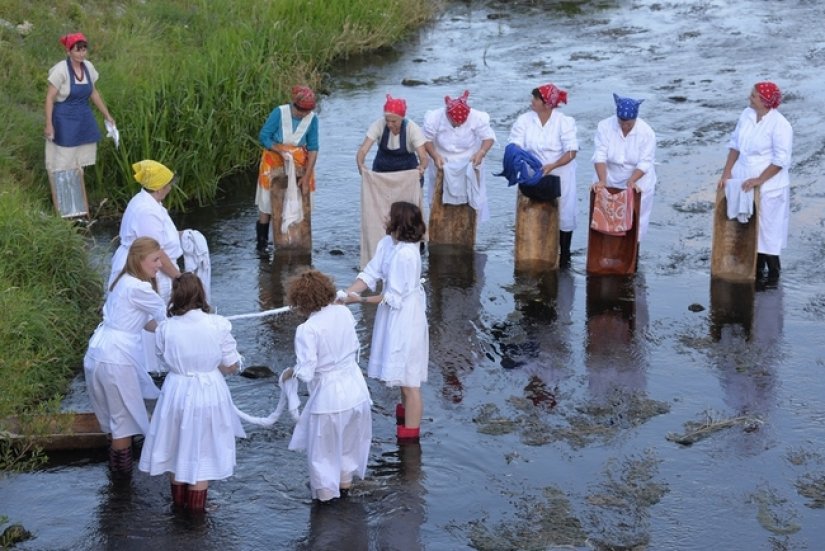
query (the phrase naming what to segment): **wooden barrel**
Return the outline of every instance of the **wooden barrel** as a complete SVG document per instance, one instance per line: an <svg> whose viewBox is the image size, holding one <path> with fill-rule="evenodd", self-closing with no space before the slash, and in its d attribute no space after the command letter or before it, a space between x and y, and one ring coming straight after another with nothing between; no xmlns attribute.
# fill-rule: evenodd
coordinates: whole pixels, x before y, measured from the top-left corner
<svg viewBox="0 0 825 551"><path fill-rule="evenodd" d="M638 238L641 196L641 192L634 192L634 210L631 230L622 236L609 235L590 228L593 217L595 194L591 189L590 194L590 205L588 223L588 247L586 271L592 275L634 275L637 269ZM622 189L608 188L611 193L619 193Z"/></svg>
<svg viewBox="0 0 825 551"><path fill-rule="evenodd" d="M430 244L455 245L474 249L476 236L477 214L475 209L468 204L459 205L443 204L443 170L438 168L434 188L434 195L432 199L428 231Z"/></svg>
<svg viewBox="0 0 825 551"><path fill-rule="evenodd" d="M734 281L755 281L758 239L758 222L759 188L754 192L754 211L748 222L744 224L736 220L729 220L727 216L727 202L724 189L718 189L716 199L713 222L712 254L711 261L711 277Z"/></svg>
<svg viewBox="0 0 825 551"><path fill-rule="evenodd" d="M311 253L312 247L311 224L311 193L301 193L303 210L303 221L291 225L286 233L281 233L281 224L287 187L287 178L283 168L275 169L270 188L270 193L272 213L271 220L271 229L276 250L293 250ZM298 179L303 174L303 170L298 167L297 172Z"/></svg>
<svg viewBox="0 0 825 551"><path fill-rule="evenodd" d="M559 263L559 217L557 201L537 201L524 196L519 189L517 197L515 236L515 269L520 272L531 271L557 270Z"/></svg>

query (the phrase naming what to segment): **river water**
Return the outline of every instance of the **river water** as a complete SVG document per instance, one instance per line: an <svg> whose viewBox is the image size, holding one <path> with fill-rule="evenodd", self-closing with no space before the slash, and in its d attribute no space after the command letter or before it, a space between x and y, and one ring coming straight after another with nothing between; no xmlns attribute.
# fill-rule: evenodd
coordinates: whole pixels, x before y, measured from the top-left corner
<svg viewBox="0 0 825 551"><path fill-rule="evenodd" d="M129 485L112 484L102 457L67 461L34 473L0 479L0 512L37 535L20 549L373 549L377 550L546 549L758 550L821 549L825 538L825 408L822 322L825 317L823 218L824 197L819 174L825 164L818 113L825 112L821 75L825 64L824 5L815 1L586 2L450 2L435 24L392 51L336 66L319 112L322 134L313 217L313 265L347 285L357 274L359 243L358 177L353 157L368 124L380 115L385 93L406 97L412 119L469 88L471 106L490 112L499 141L487 166L492 219L479 228L475 254L431 250L425 255L431 346L421 446L398 446L393 435L395 394L371 380L375 434L367 480L357 484L348 501L323 509L310 504L304 455L286 450L292 423L283 419L271 429L248 427L248 438L239 441L236 476L210 485L211 512L200 523L171 513L166 479L137 473ZM781 110L795 128L790 235L779 288L765 291L710 284L709 272L714 186L725 160L727 139L755 81L776 80L786 93ZM513 274L515 192L495 176L511 124L528 107L530 89L549 80L570 92L564 109L578 124L579 229L573 234L573 269L540 277ZM645 99L640 115L657 131L659 184L647 240L642 244L639 274L626 280L585 276L587 188L591 175L592 138L598 120L613 114L612 92ZM253 181L238 179L216 205L177 218L178 228L197 228L208 237L213 265L213 303L226 315L281 306L284 275L308 259L283 257L260 259L254 250ZM293 362L292 339L298 319L286 316L235 322L234 332L248 364L283 370ZM253 415L270 412L279 394L273 379L229 379L236 404ZM693 422L708 429L708 436L687 447L666 439ZM353 306L366 358L374 312ZM89 408L79 379L65 407ZM103 250L116 229L103 227L94 238ZM404 87L403 79L421 80L425 85Z"/></svg>

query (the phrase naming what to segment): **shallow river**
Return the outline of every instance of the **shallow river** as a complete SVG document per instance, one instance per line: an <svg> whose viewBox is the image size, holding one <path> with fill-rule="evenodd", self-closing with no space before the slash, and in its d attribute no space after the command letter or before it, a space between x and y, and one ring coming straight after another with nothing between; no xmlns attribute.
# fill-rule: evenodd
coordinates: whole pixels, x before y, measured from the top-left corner
<svg viewBox="0 0 825 551"><path fill-rule="evenodd" d="M370 549L383 550L624 549L691 550L822 549L825 538L825 407L822 323L825 315L822 170L825 165L821 126L825 4L814 1L665 2L638 0L553 9L554 2L452 2L436 23L393 52L335 68L332 91L320 105L322 144L314 206L312 263L345 286L357 275L360 220L355 152L369 123L380 115L385 93L406 97L412 119L469 88L471 106L490 112L499 141L487 164L492 219L480 227L475 254L429 251L425 256L431 342L429 383L424 387L425 415L420 446L397 446L394 436L394 393L373 382L374 441L367 481L358 484L348 502L320 509L310 503L304 455L286 450L292 423L283 419L272 429L248 427L248 438L239 442L236 476L211 485L209 499L215 509L200 523L171 513L167 481L137 473L126 488L112 484L102 458L74 461L0 480L0 514L36 533L20 549ZM790 237L778 290L711 288L709 273L713 188L725 161L727 139L755 81L775 80L786 93L781 109L795 129ZM495 176L511 124L528 107L530 89L549 80L569 91L569 105L562 107L578 124L579 229L573 234L573 269L541 278L515 277L513 267L515 191ZM659 184L647 240L642 244L639 274L629 279L596 279L585 276L587 188L592 172L592 139L598 120L613 114L613 93L646 99L640 114L657 131ZM260 259L254 250L253 182L240 180L217 205L177 218L178 228L193 227L207 235L212 255L214 304L226 315L281 306L283 277L304 259ZM291 365L295 317L236 321L233 329L248 363L279 371ZM252 414L269 413L279 395L273 379L230 378L235 403ZM692 422L708 428L706 437L687 447L666 439ZM374 311L354 306L366 359ZM80 380L65 407L89 408ZM95 239L102 248L116 230L102 228ZM403 87L402 79L424 80L425 86Z"/></svg>

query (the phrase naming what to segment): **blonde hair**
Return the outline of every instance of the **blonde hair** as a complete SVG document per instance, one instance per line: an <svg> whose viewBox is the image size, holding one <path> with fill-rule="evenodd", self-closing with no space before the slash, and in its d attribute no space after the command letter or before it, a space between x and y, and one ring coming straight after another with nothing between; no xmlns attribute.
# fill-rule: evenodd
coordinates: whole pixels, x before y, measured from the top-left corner
<svg viewBox="0 0 825 551"><path fill-rule="evenodd" d="M148 256L161 250L159 243L155 239L148 237L140 237L135 240L130 247L124 267L114 280L109 290L112 291L118 282L124 274L128 274L138 279L150 282L154 290L157 291L157 285L154 277L149 277L143 273L141 266L141 262Z"/></svg>

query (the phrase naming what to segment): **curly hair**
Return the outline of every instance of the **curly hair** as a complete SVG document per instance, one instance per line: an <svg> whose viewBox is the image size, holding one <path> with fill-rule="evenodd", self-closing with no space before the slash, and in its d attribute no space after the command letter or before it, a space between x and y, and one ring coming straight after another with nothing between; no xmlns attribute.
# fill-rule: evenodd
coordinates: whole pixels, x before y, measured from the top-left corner
<svg viewBox="0 0 825 551"><path fill-rule="evenodd" d="M196 274L189 272L185 272L173 280L172 287L172 292L167 311L169 316L181 316L194 309L199 309L204 312L208 313L212 310L206 299L206 295L201 280Z"/></svg>
<svg viewBox="0 0 825 551"><path fill-rule="evenodd" d="M399 241L416 243L414 242L420 242L426 232L426 227L420 210L416 205L406 202L396 202L391 205L389 219L386 225L386 233L393 236Z"/></svg>
<svg viewBox="0 0 825 551"><path fill-rule="evenodd" d="M336 291L333 280L328 276L315 269L307 268L295 274L288 279L286 285L286 303L305 315L318 311L333 302L336 296Z"/></svg>
<svg viewBox="0 0 825 551"><path fill-rule="evenodd" d="M125 263L123 268L113 281L108 291L112 291L124 274L128 274L138 279L149 282L154 290L157 291L157 284L155 278L143 273L141 264L146 257L161 250L160 244L155 239L148 237L138 237L132 244L129 249Z"/></svg>

